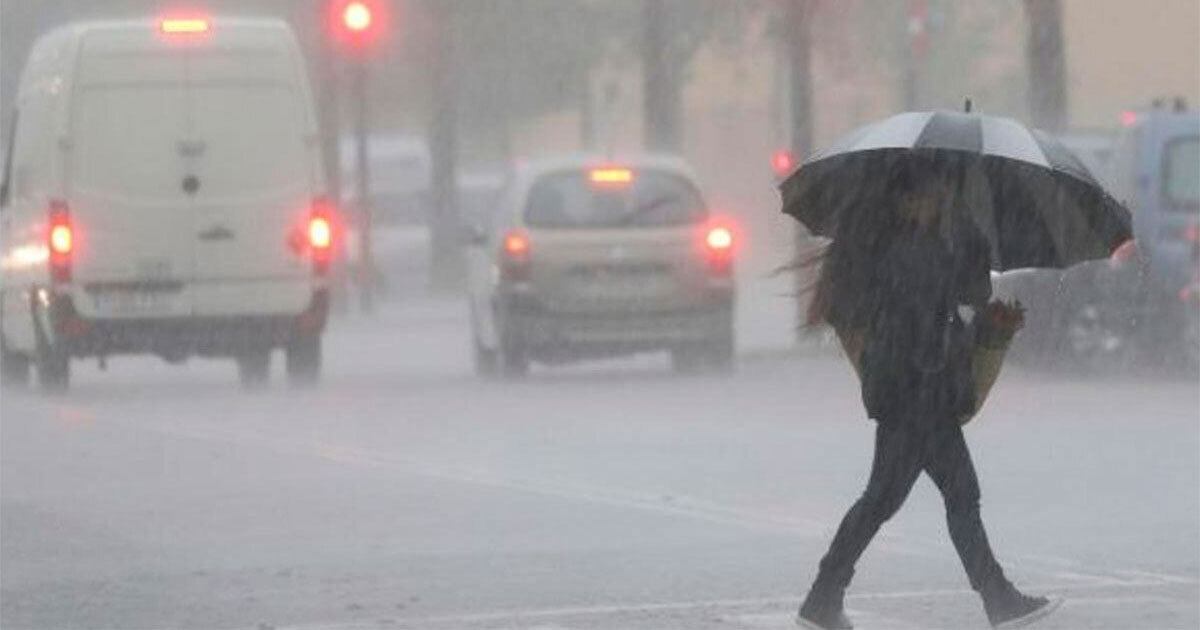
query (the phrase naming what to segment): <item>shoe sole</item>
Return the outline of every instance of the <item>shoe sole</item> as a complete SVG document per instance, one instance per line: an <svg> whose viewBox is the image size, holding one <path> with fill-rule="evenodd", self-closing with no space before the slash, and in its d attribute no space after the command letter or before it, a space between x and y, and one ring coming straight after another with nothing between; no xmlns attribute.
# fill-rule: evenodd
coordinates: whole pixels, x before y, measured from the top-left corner
<svg viewBox="0 0 1200 630"><path fill-rule="evenodd" d="M813 622L807 620L801 617L797 617L795 620L795 624L800 628L807 630L828 630L828 629Z"/></svg>
<svg viewBox="0 0 1200 630"><path fill-rule="evenodd" d="M1034 623L1049 615L1062 605L1064 601L1062 598L1051 598L1047 604L1029 613L1024 616L1001 623L994 626L994 630L1012 630L1025 627Z"/></svg>
<svg viewBox="0 0 1200 630"><path fill-rule="evenodd" d="M805 630L830 630L829 628L820 625L799 616L795 617L795 625Z"/></svg>

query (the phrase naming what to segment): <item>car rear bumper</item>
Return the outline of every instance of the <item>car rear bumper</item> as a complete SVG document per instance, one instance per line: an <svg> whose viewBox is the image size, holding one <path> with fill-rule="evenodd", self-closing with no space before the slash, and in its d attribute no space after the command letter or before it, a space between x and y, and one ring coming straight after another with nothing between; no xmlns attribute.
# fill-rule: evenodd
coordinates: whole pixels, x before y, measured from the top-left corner
<svg viewBox="0 0 1200 630"><path fill-rule="evenodd" d="M250 315L104 319L84 317L78 314L69 296L59 296L51 300L46 318L36 318L53 328L54 343L76 357L151 353L170 359L182 359L192 355L217 356L235 356L248 350L281 347L298 334L320 334L328 317L329 299L328 290L318 289L313 292L309 305L300 313Z"/></svg>
<svg viewBox="0 0 1200 630"><path fill-rule="evenodd" d="M732 296L722 296L703 306L688 309L661 311L575 312L556 312L529 303L509 305L506 329L532 356L545 360L568 359L578 357L670 349L726 340L732 335L733 325Z"/></svg>

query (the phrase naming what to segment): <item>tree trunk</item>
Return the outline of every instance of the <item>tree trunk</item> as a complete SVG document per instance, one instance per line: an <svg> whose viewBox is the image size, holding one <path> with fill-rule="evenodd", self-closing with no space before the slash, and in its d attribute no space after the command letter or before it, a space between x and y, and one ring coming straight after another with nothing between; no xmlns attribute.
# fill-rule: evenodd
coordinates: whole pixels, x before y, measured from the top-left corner
<svg viewBox="0 0 1200 630"><path fill-rule="evenodd" d="M669 46L669 34L665 30L671 27L668 13L670 6L666 0L643 0L643 53L644 143L647 150L677 153L682 150L682 69L672 55Z"/></svg>
<svg viewBox="0 0 1200 630"><path fill-rule="evenodd" d="M434 110L430 133L430 148L432 164L432 194L430 288L438 292L454 291L465 284L465 260L460 237L460 224L457 205L457 131L458 123L455 45L457 0L430 0L428 5L435 22L432 67Z"/></svg>
<svg viewBox="0 0 1200 630"><path fill-rule="evenodd" d="M813 151L813 82L811 68L811 41L810 22L814 5L812 0L782 0L786 27L786 49L789 62L789 94L791 142L792 152L798 162L803 160ZM808 232L802 225L797 225L794 237L795 261L803 259L813 244ZM812 282L814 269L805 267L796 270L795 285L797 296L806 295L806 289ZM797 300L796 323L795 329L798 336L802 334L807 308L804 300Z"/></svg>
<svg viewBox="0 0 1200 630"><path fill-rule="evenodd" d="M1030 86L1030 114L1033 126L1050 131L1061 131L1067 127L1067 89L1061 0L1024 0L1028 30L1027 50Z"/></svg>

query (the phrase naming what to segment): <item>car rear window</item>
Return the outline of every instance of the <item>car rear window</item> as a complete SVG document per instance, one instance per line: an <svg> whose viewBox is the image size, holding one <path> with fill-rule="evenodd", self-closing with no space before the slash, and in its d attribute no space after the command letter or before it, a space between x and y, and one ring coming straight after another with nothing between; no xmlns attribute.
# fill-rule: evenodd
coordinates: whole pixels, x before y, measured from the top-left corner
<svg viewBox="0 0 1200 630"><path fill-rule="evenodd" d="M695 224L705 219L706 210L698 191L687 179L671 173L649 170L632 171L629 182L594 183L589 170L556 173L544 176L535 183L530 191L525 212L525 223L531 227L574 229L656 227Z"/></svg>
<svg viewBox="0 0 1200 630"><path fill-rule="evenodd" d="M1168 205L1175 210L1200 212L1200 137L1190 137L1172 141L1165 149L1164 190Z"/></svg>

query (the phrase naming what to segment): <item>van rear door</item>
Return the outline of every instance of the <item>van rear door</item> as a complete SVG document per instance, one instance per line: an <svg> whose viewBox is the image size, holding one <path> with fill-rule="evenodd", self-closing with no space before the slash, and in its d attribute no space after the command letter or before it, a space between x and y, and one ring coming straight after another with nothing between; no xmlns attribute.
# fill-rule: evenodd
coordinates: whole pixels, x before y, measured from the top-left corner
<svg viewBox="0 0 1200 630"><path fill-rule="evenodd" d="M193 82L190 86L191 125L187 166L198 187L194 197L195 206L196 314L295 313L304 310L312 296L312 264L303 245L313 192L313 149L306 140L304 99L297 86L267 81L214 80Z"/></svg>
<svg viewBox="0 0 1200 630"><path fill-rule="evenodd" d="M85 291L75 305L83 315L100 318L190 316L193 306L189 283L193 275L192 217L189 197L183 192L177 142L184 137L185 85L177 80L184 72L179 57L140 58L127 55L120 57L85 57L81 81L75 88L70 133L63 147L66 153L65 194L74 228L73 278Z"/></svg>

